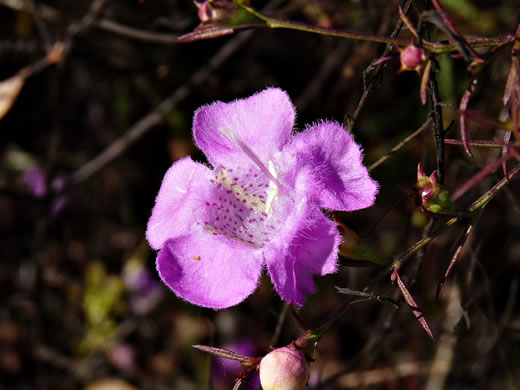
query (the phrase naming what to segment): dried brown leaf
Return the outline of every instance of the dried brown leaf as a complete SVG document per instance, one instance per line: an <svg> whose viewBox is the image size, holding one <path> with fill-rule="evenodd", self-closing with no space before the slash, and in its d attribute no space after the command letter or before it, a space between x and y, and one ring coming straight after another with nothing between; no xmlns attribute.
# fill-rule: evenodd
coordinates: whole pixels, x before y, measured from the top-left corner
<svg viewBox="0 0 520 390"><path fill-rule="evenodd" d="M26 77L23 71L18 73L18 74L10 78L0 82L0 120L4 117L11 108L16 100L24 84Z"/></svg>

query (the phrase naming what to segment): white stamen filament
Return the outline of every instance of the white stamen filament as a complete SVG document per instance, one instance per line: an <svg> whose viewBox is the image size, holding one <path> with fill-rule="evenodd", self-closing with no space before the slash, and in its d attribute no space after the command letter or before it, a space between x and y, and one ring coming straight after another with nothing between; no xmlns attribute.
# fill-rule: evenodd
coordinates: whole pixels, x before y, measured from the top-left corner
<svg viewBox="0 0 520 390"><path fill-rule="evenodd" d="M269 186L267 191L267 195L265 208L265 212L270 215L272 214L272 206L273 202L279 194L279 190L278 187L274 181L270 180L269 182ZM274 163L270 160L268 162L268 167L269 171L274 178L278 180L278 174L274 167Z"/></svg>
<svg viewBox="0 0 520 390"><path fill-rule="evenodd" d="M262 162L259 158L231 129L222 127L218 129L223 133L243 152L244 152L270 180L270 190L271 186L271 182L275 184L282 193L287 194L287 192L282 185L266 166ZM270 165L273 162L269 161ZM274 172L274 165L273 170Z"/></svg>

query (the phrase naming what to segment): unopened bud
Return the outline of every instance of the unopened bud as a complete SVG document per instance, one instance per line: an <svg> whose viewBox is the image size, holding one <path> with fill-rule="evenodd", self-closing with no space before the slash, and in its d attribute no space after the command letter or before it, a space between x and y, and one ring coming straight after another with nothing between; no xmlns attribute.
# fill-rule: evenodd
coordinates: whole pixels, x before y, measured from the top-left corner
<svg viewBox="0 0 520 390"><path fill-rule="evenodd" d="M423 49L416 46L413 43L408 46L400 51L400 55L401 65L400 72L409 70L416 71L421 75L424 64L428 58L428 53Z"/></svg>
<svg viewBox="0 0 520 390"><path fill-rule="evenodd" d="M424 172L420 163L419 162L417 172L417 187L423 202L428 200L438 195L440 191L440 187L438 183L437 178L436 171L433 171L429 177L425 172Z"/></svg>
<svg viewBox="0 0 520 390"><path fill-rule="evenodd" d="M273 350L262 359L260 365L260 380L263 390L299 390L303 389L308 380L308 364L303 353L299 350L288 347L284 347Z"/></svg>
<svg viewBox="0 0 520 390"><path fill-rule="evenodd" d="M226 24L236 16L239 10L235 5L227 1L223 0L217 0L215 1L207 0L201 3L195 3L198 8L198 15L200 20L202 24Z"/></svg>
<svg viewBox="0 0 520 390"><path fill-rule="evenodd" d="M427 176L424 172L420 163L418 166L418 175L417 186L421 199L422 208L430 213L437 214L444 214L444 215L456 212L456 207L451 201L448 191L438 182L436 171L433 171L431 175Z"/></svg>

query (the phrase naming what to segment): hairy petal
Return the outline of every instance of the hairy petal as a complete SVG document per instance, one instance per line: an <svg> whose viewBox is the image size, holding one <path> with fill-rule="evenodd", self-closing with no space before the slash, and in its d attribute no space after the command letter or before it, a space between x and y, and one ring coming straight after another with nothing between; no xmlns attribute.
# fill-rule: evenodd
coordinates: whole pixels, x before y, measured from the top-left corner
<svg viewBox="0 0 520 390"><path fill-rule="evenodd" d="M337 122L323 121L308 128L303 132L296 135L292 143L285 148L284 152L288 152L291 157L292 171L310 171L314 182L313 188L308 189L320 206L329 209L349 211L370 207L374 203L378 188L377 183L371 179L367 170L362 161L362 152L360 146L356 144L351 135L341 126Z"/></svg>
<svg viewBox="0 0 520 390"><path fill-rule="evenodd" d="M204 231L200 231L168 240L164 245L157 258L157 269L162 279L175 294L193 304L214 309L222 309L238 304L253 292L256 287L263 266L261 252L236 241Z"/></svg>
<svg viewBox="0 0 520 390"><path fill-rule="evenodd" d="M198 109L195 114L193 124L193 133L196 144L205 154L213 166L222 165L226 166L241 165L248 159L242 150L223 132L219 129L223 128L228 129L249 148L265 163L272 158L273 153L280 151L290 138L295 118L295 110L287 94L278 88L269 88L247 98L234 101L230 103L216 102Z"/></svg>
<svg viewBox="0 0 520 390"><path fill-rule="evenodd" d="M155 249L160 249L166 240L185 234L191 231L197 218L203 211L204 198L211 190L210 179L214 173L205 166L195 162L188 157L175 162L169 169L165 175L158 194L152 214L147 226L146 236L151 247Z"/></svg>
<svg viewBox="0 0 520 390"><path fill-rule="evenodd" d="M298 306L303 305L306 293L313 293L315 289L313 275L323 275L335 272L337 268L338 248L341 238L335 224L323 215L314 205L304 202L300 202L295 211L284 223L284 228L264 249L264 257L267 264L268 270L277 292L285 301Z"/></svg>

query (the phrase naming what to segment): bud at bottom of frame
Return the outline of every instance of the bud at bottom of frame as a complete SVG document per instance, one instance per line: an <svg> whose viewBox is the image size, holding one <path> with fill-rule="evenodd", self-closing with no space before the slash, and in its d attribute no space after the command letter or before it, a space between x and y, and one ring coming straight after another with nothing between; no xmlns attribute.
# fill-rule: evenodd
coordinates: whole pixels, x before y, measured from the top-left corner
<svg viewBox="0 0 520 390"><path fill-rule="evenodd" d="M260 365L260 380L263 390L302 390L308 379L308 364L303 353L301 351L287 347L283 347L274 350L262 358Z"/></svg>

